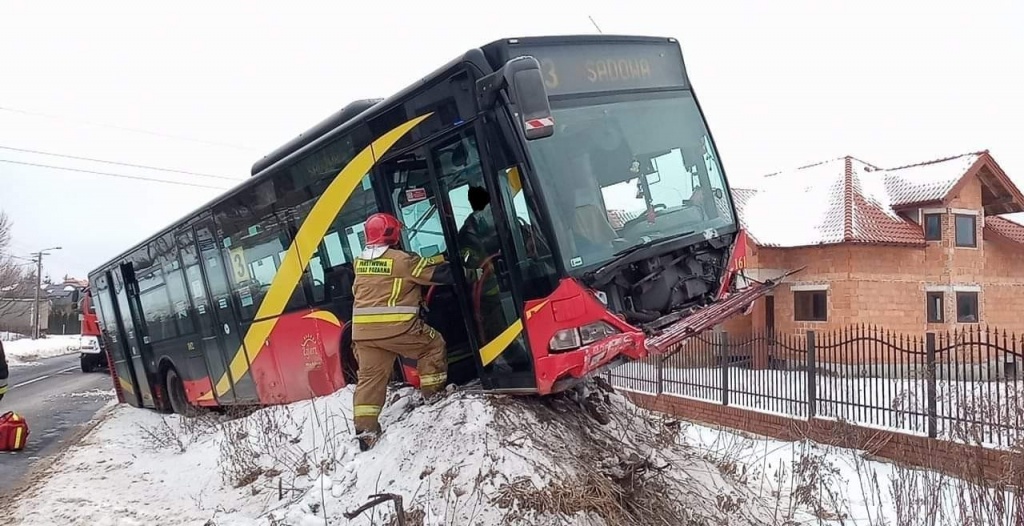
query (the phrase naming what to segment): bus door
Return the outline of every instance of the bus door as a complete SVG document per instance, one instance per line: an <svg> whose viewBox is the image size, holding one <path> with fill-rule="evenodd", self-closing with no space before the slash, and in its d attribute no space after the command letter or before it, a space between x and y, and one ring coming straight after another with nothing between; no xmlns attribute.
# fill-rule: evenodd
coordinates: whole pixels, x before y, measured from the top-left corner
<svg viewBox="0 0 1024 526"><path fill-rule="evenodd" d="M198 251L192 226L188 226L176 236L193 308L193 314L197 322L200 340L197 344L190 342L187 350L189 378L197 382L202 392L187 392L190 399L201 397L209 390L213 390L217 382L227 371L226 353L222 347L220 339L221 323L210 301L198 255ZM214 398L218 404L225 405L235 401L234 390L229 390L218 396L214 390ZM203 379L209 379L209 386Z"/></svg>
<svg viewBox="0 0 1024 526"><path fill-rule="evenodd" d="M431 152L425 147L420 147L379 163L378 167L389 185L391 204L397 216L403 223L403 249L425 257L441 254L450 262L458 258L457 253L450 249L438 206L446 204L446 200L439 200L435 185L432 181L432 169L428 160ZM450 286L436 286L427 306L426 322L441 333L445 340L449 367L449 381L453 383L463 383L478 377L477 365L473 359L474 344L469 335L463 301L466 299L462 291ZM415 369L415 360L402 359L403 369Z"/></svg>
<svg viewBox="0 0 1024 526"><path fill-rule="evenodd" d="M512 391L530 391L536 387L532 359L520 330L518 309L513 294L514 283L508 271L509 258L499 234L503 230L497 222L502 216L494 212L498 209L497 199L491 199L495 188L484 180L487 163L482 162L477 137L471 127L431 144L430 160L441 197L441 220L445 231L449 233L449 256L457 259L464 272L458 273L465 299L466 318L471 325L476 360L483 385L490 389Z"/></svg>
<svg viewBox="0 0 1024 526"><path fill-rule="evenodd" d="M128 351L128 358L129 368L132 372L132 381L141 397L141 406L155 408L156 404L149 375L147 374L146 360L149 356L145 322L139 300L139 293L133 266L129 261L120 264L118 269L112 272L113 288L120 322L124 330L124 346Z"/></svg>
<svg viewBox="0 0 1024 526"><path fill-rule="evenodd" d="M214 324L214 336L204 337L204 351L220 357L208 359L215 396L226 403L230 401L245 402L259 402L255 383L248 371L251 362L243 346L237 317L233 305L232 292L219 244L214 234L215 226L212 219L205 219L196 224L195 233L203 269L212 316L207 319ZM221 378L227 378L230 388L218 393L217 385ZM243 372L236 376L231 370L232 361L242 365L237 369Z"/></svg>
<svg viewBox="0 0 1024 526"><path fill-rule="evenodd" d="M97 299L101 307L105 325L103 331L108 339L111 362L110 366L116 374L120 388L126 402L135 407L143 407L142 392L139 382L136 378L134 368L131 362L131 344L128 335L134 333L130 319L121 315L122 310L127 311L127 299L119 269L102 274L95 282Z"/></svg>

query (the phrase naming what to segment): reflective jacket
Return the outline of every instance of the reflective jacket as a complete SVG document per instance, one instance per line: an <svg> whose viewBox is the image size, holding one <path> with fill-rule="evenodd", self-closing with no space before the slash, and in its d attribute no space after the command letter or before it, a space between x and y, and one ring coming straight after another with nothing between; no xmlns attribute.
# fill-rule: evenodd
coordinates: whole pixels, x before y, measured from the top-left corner
<svg viewBox="0 0 1024 526"><path fill-rule="evenodd" d="M367 249L355 262L355 276L353 286L354 301L352 340L369 340L393 337L405 333L418 322L423 294L422 286L452 284L453 280L449 264L440 255L427 258L392 248L380 249Z"/></svg>
<svg viewBox="0 0 1024 526"><path fill-rule="evenodd" d="M0 398L1 400L8 389L8 382L9 372L3 347L2 341L0 341Z"/></svg>

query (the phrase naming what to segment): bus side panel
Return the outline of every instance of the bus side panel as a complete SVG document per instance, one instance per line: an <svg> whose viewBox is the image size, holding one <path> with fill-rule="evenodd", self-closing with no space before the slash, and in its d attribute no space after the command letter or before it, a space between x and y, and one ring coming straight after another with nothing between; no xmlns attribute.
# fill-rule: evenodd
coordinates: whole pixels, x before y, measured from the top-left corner
<svg viewBox="0 0 1024 526"><path fill-rule="evenodd" d="M251 370L261 403L270 404L288 403L333 393L345 385L341 368L340 351L341 340L344 327L333 314L327 311L314 310L310 311L303 310L282 315L275 320L266 320L257 323L274 325L266 344L254 357Z"/></svg>

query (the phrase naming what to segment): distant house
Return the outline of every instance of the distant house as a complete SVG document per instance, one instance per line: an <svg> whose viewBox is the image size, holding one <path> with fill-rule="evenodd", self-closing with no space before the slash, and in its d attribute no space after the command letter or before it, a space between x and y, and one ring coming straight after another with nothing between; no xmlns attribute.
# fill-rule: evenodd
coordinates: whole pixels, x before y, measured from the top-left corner
<svg viewBox="0 0 1024 526"><path fill-rule="evenodd" d="M747 277L760 280L777 277L785 270L807 266L802 272L790 277L770 296L758 301L748 314L727 322L726 330L744 332L764 330L794 332L815 329L834 329L854 324L874 324L898 331L919 334L928 330L946 330L983 324L1018 332L1024 329L1024 226L1000 216L1024 211L1024 196L986 150L897 168L881 168L849 156L763 177L754 188L736 188L733 193L741 221L750 238L749 255L745 261Z"/></svg>

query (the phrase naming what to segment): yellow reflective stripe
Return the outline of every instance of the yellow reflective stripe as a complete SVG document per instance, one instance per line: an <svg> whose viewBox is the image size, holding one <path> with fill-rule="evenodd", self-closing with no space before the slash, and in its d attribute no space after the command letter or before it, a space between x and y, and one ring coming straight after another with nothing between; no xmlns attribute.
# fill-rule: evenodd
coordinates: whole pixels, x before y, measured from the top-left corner
<svg viewBox="0 0 1024 526"><path fill-rule="evenodd" d="M1 395L5 394L8 390L8 386L6 385L0 385L0 395Z"/></svg>
<svg viewBox="0 0 1024 526"><path fill-rule="evenodd" d="M395 323L411 321L416 317L416 314L362 314L362 315L353 315L353 323L357 324L368 323Z"/></svg>
<svg viewBox="0 0 1024 526"><path fill-rule="evenodd" d="M15 430L14 449L21 449L23 446L23 427L19 427Z"/></svg>
<svg viewBox="0 0 1024 526"><path fill-rule="evenodd" d="M381 412L381 406L373 405L355 405L354 408L354 417L373 417L378 416Z"/></svg>
<svg viewBox="0 0 1024 526"><path fill-rule="evenodd" d="M439 384L444 383L447 379L446 373L439 373L435 374L424 375L420 377L420 381L421 385L430 386Z"/></svg>
<svg viewBox="0 0 1024 526"><path fill-rule="evenodd" d="M355 307L353 310L353 314L357 315L366 314L381 314L404 313L419 314L419 307L415 306L394 306L392 307Z"/></svg>
<svg viewBox="0 0 1024 526"><path fill-rule="evenodd" d="M505 351L508 347L522 331L523 326L521 320L517 320L495 338L481 348L480 352L482 364L485 366L494 361L501 353Z"/></svg>
<svg viewBox="0 0 1024 526"><path fill-rule="evenodd" d="M421 258L417 264L414 268L411 275L418 278L425 268L430 258Z"/></svg>
<svg viewBox="0 0 1024 526"><path fill-rule="evenodd" d="M392 291L387 304L390 307L394 307L401 292L403 282L403 278L396 278L393 280Z"/></svg>
<svg viewBox="0 0 1024 526"><path fill-rule="evenodd" d="M362 179L370 172L376 161L381 156L418 124L434 113L430 112L408 121L379 137L361 151L338 173L317 200L300 227L257 312L253 319L270 319L265 323L255 323L248 329L241 345L237 348L228 368L214 386L218 396L226 393L230 387L229 371L233 378L242 378L249 368L250 360L254 360L266 347L264 343L270 335L277 322L277 317L282 313L298 284L312 256L340 211ZM201 396L198 400L212 400L215 395L212 391ZM246 348L251 356L247 359Z"/></svg>

